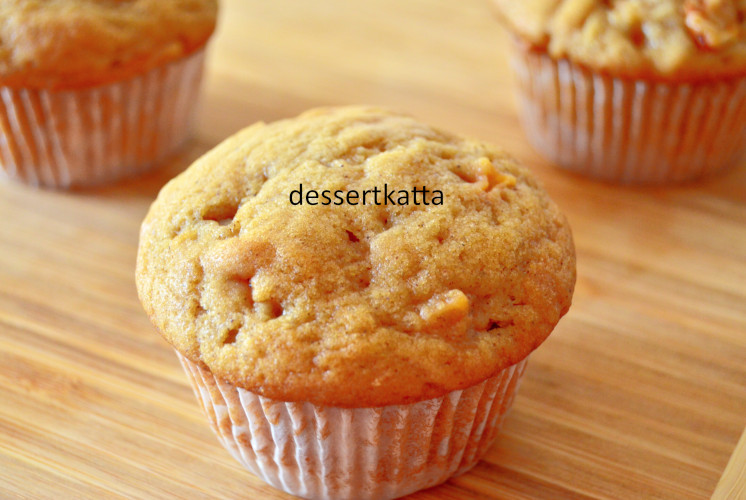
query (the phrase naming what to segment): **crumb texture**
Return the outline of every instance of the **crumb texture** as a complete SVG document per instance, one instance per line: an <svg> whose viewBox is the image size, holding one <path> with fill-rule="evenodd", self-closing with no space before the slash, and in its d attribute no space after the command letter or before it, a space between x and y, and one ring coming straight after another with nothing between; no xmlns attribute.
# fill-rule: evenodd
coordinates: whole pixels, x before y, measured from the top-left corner
<svg viewBox="0 0 746 500"><path fill-rule="evenodd" d="M671 80L705 80L746 74L746 0L526 0L518 2L511 0L493 0L501 16L523 41L535 49L546 50L555 58L567 58L595 69L622 76Z"/></svg>
<svg viewBox="0 0 746 500"><path fill-rule="evenodd" d="M217 12L217 0L0 0L0 85L21 88L70 89L104 84L132 77L189 54L202 47L214 30Z"/></svg>
<svg viewBox="0 0 746 500"><path fill-rule="evenodd" d="M528 171L498 148L436 130L412 119L373 108L351 107L312 110L294 119L251 126L223 142L163 188L142 225L137 267L138 293L157 330L183 355L208 367L217 376L256 393L284 401L306 401L329 406L360 407L407 403L434 397L476 384L524 358L544 340L570 305L575 279L575 255L568 223ZM410 190L414 187L443 191L443 204L362 205L290 205L289 194L300 186L320 191Z"/></svg>

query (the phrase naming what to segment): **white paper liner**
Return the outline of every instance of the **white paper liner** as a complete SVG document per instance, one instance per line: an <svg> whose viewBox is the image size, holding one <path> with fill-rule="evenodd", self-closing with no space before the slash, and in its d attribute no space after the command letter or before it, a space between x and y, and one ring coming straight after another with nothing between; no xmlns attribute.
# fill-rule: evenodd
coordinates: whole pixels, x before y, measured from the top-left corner
<svg viewBox="0 0 746 500"><path fill-rule="evenodd" d="M732 165L741 157L746 147L746 78L694 84L677 84L615 78L590 71L567 60L556 60L544 53L531 51L516 45L513 60L521 103L523 124L530 141L541 153L561 167L592 177L614 182L658 184L685 181L713 173Z"/></svg>
<svg viewBox="0 0 746 500"><path fill-rule="evenodd" d="M210 372L177 353L215 433L228 451L249 470L275 487L301 497L315 499L383 499L396 498L440 483L473 467L492 443L512 402L525 367L527 359L472 387L451 392L443 397L406 405L351 409L319 406L306 402L282 402L263 397L215 378Z"/></svg>
<svg viewBox="0 0 746 500"><path fill-rule="evenodd" d="M128 80L82 90L59 91L0 88L0 169L6 176L29 184L60 188L97 184L142 172L177 149L187 138L193 109L199 92L204 56L203 48L191 55Z"/></svg>

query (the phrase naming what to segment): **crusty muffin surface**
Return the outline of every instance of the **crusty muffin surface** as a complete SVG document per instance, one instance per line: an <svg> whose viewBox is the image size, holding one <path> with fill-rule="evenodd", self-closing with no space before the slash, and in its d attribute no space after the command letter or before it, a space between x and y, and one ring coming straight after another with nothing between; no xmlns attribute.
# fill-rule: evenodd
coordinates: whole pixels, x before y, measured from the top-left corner
<svg viewBox="0 0 746 500"><path fill-rule="evenodd" d="M202 47L214 30L217 12L217 0L0 0L0 85L18 88L73 89L105 84L129 78L189 54Z"/></svg>
<svg viewBox="0 0 746 500"><path fill-rule="evenodd" d="M595 70L623 77L673 81L701 81L746 75L746 0L493 0L499 13L521 40L536 50L545 50L555 59L566 58Z"/></svg>
<svg viewBox="0 0 746 500"><path fill-rule="evenodd" d="M434 397L478 383L523 358L544 340L570 305L575 279L575 256L570 230L564 217L527 170L494 146L444 133L407 117L372 108L351 107L312 110L294 119L250 126L223 142L163 188L142 225L137 266L137 288L146 311L161 334L183 355L208 367L217 376L246 389L275 399L347 407L365 407L407 403ZM411 196L413 187L442 192L442 203L427 195L416 205ZM370 194L375 189L397 191L397 196L377 205ZM365 206L346 195L368 191ZM307 203L309 189L320 193L315 205ZM303 185L303 205L290 196ZM409 203L399 203L402 190L410 193ZM338 191L345 203L334 204ZM323 191L333 203L324 205Z"/></svg>

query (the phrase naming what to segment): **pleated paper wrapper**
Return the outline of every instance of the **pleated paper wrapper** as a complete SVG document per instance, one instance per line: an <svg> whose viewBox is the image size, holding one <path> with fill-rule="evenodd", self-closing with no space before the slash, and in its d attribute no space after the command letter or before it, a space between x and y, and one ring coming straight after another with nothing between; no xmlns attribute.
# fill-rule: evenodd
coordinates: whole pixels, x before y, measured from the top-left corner
<svg viewBox="0 0 746 500"><path fill-rule="evenodd" d="M669 83L616 78L591 71L564 59L556 60L545 53L533 51L516 44L513 56L513 64L517 78L523 125L530 141L539 152L561 167L590 177L618 183L663 184L686 181L715 173L737 163L746 149L746 78L697 83Z"/></svg>
<svg viewBox="0 0 746 500"><path fill-rule="evenodd" d="M350 409L320 406L305 402L282 402L263 397L218 379L208 370L177 353L214 431L226 449L250 471L275 487L306 499L383 499L396 498L443 482L470 469L478 462L493 441L512 402L525 367L527 359L472 387L451 392L442 397L405 405Z"/></svg>
<svg viewBox="0 0 746 500"><path fill-rule="evenodd" d="M187 138L193 108L198 96L204 58L204 49L128 80L80 90L51 91L0 87L0 171L7 177L32 185L59 188L100 184L140 173L155 165L177 149Z"/></svg>

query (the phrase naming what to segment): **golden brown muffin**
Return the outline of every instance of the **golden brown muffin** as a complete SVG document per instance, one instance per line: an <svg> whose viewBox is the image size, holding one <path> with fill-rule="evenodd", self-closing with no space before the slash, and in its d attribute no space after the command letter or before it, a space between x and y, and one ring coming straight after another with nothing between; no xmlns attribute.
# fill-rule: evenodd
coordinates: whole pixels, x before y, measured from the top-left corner
<svg viewBox="0 0 746 500"><path fill-rule="evenodd" d="M250 126L222 143L163 188L142 225L136 275L139 297L157 329L183 355L237 386L274 399L347 407L363 407L410 403L474 385L523 359L546 338L570 304L575 278L575 255L568 223L528 171L496 147L442 132L407 117L372 108L352 107L313 110L294 119ZM384 191L397 193L384 201Z"/></svg>
<svg viewBox="0 0 746 500"><path fill-rule="evenodd" d="M0 91L2 95L0 118L0 174L32 185L61 188L107 183L152 168L184 143L198 95L204 59L204 47L215 26L217 0L0 0Z"/></svg>
<svg viewBox="0 0 746 500"><path fill-rule="evenodd" d="M567 58L594 70L625 77L673 80L708 80L746 73L746 0L493 0L501 15L522 40L539 50L546 50L554 59Z"/></svg>
<svg viewBox="0 0 746 500"><path fill-rule="evenodd" d="M516 71L523 124L530 142L546 157L563 168L595 178L622 183L666 184L691 180L725 170L739 161L746 149L746 0L528 0L524 1L494 0L497 10L514 34L513 65Z"/></svg>
<svg viewBox="0 0 746 500"><path fill-rule="evenodd" d="M0 85L17 88L31 88L64 89L100 85L129 78L185 56L202 47L214 30L217 10L217 0L0 0Z"/></svg>

